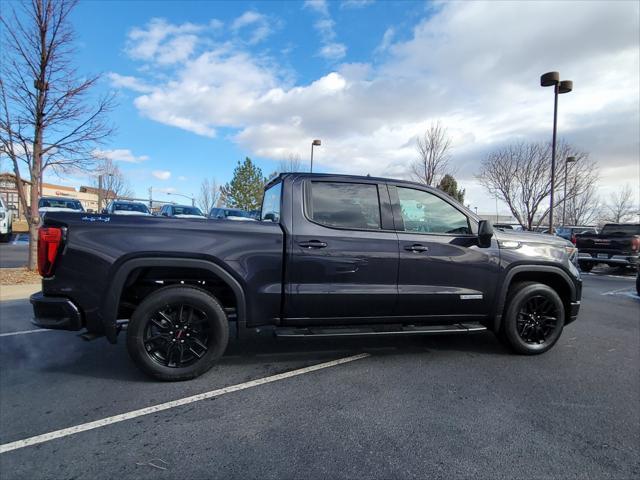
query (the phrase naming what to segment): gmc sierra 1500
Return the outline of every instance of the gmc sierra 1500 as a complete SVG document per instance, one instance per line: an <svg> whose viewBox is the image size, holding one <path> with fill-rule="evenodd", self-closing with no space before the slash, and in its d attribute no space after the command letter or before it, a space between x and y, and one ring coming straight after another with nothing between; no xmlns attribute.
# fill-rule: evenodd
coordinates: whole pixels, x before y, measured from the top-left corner
<svg viewBox="0 0 640 480"><path fill-rule="evenodd" d="M126 324L127 348L135 363L146 373L163 380L181 380L195 377L208 370L226 349L231 325L239 337L249 329L272 329L279 336L464 333L490 329L515 352L526 354L544 353L556 343L564 327L577 317L581 295L581 279L575 264L576 249L570 242L557 237L509 231L494 232L492 226L439 190L404 181L339 175L290 173L281 175L266 185L260 221L238 222L223 220L81 214L48 212L39 231L39 268L43 278L42 291L31 297L37 325L46 328L87 331L85 337L105 336L113 344Z"/></svg>

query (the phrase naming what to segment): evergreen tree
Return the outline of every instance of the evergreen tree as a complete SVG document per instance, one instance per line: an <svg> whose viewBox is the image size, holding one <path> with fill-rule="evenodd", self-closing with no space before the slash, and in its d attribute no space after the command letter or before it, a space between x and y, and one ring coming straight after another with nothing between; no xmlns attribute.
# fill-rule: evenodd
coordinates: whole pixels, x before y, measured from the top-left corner
<svg viewBox="0 0 640 480"><path fill-rule="evenodd" d="M437 188L443 191L456 200L460 203L464 204L465 189L458 189L458 185L457 182L453 176L449 174L445 174L439 183Z"/></svg>
<svg viewBox="0 0 640 480"><path fill-rule="evenodd" d="M232 180L221 188L221 193L226 205L230 207L243 209L247 211L259 209L261 204L263 194L264 180L261 169L254 164L247 156L243 162L238 161Z"/></svg>

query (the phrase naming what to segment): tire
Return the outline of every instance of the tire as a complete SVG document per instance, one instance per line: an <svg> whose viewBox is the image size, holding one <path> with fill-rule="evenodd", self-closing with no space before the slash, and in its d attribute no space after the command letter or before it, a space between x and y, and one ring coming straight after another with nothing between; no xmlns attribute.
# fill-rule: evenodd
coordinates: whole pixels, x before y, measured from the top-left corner
<svg viewBox="0 0 640 480"><path fill-rule="evenodd" d="M228 319L220 303L206 291L197 288L180 285L164 287L150 294L138 305L129 322L126 341L128 353L136 365L145 373L157 379L165 381L177 381L193 379L208 371L223 354L228 344L229 332Z"/></svg>
<svg viewBox="0 0 640 480"><path fill-rule="evenodd" d="M589 272L593 269L594 265L593 263L589 262L579 262L579 266L581 271L585 272Z"/></svg>
<svg viewBox="0 0 640 480"><path fill-rule="evenodd" d="M513 285L510 290L502 321L500 338L516 353L527 355L541 354L549 350L558 340L562 332L565 322L565 310L563 302L555 290L544 284L533 282L524 282Z"/></svg>

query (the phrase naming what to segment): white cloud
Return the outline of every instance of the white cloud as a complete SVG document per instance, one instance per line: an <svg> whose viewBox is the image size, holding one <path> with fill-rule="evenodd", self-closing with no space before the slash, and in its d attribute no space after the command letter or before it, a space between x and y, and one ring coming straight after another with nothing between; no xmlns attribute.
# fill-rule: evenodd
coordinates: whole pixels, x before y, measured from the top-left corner
<svg viewBox="0 0 640 480"><path fill-rule="evenodd" d="M234 20L231 25L231 30L238 35L242 37L247 37L245 42L251 45L257 44L267 38L280 23L276 21L271 21L267 16L250 9Z"/></svg>
<svg viewBox="0 0 640 480"><path fill-rule="evenodd" d="M620 167L637 165L640 146L639 78L640 64L637 43L639 5L630 3L558 3L550 17L546 3L506 3L452 2L439 4L437 11L417 24L408 40L398 40L387 30L380 45L386 50L384 60L375 64L345 64L309 83L294 85L280 73L279 67L232 45L216 45L187 61L168 79L134 100L142 114L157 121L212 137L218 128L236 128L235 141L255 155L277 159L287 152L297 151L306 156L310 139L321 138L324 144L315 153L319 168L341 172L406 176L407 166L415 157L414 138L436 118L448 127L454 142L453 159L462 185L472 184L482 156L497 145L516 140L549 140L553 105L551 90L539 87L539 74L558 69L564 78L574 79L575 91L560 97L559 136L587 151L607 169L602 185L626 179ZM321 15L316 28L329 38L334 27L324 1L304 5ZM149 82L137 79L130 84L133 90Z"/></svg>
<svg viewBox="0 0 640 480"><path fill-rule="evenodd" d="M318 55L328 60L336 61L344 58L347 52L347 47L343 44L335 41L336 35L334 27L335 23L330 14L326 0L307 0L304 4L304 8L309 9L318 14L320 18L314 23L314 27L320 36L321 44Z"/></svg>
<svg viewBox="0 0 640 480"><path fill-rule="evenodd" d="M179 176L178 179L180 181L186 181L188 180L186 176Z"/></svg>
<svg viewBox="0 0 640 480"><path fill-rule="evenodd" d="M166 170L156 170L152 172L153 177L157 178L157 179L165 181L170 179L171 175L171 172Z"/></svg>
<svg viewBox="0 0 640 480"><path fill-rule="evenodd" d="M387 51L391 44L394 38L395 34L395 30L392 26L386 29L383 35L383 37L380 43L375 50L376 53L383 53Z"/></svg>
<svg viewBox="0 0 640 480"><path fill-rule="evenodd" d="M135 156L130 149L121 149L105 150L95 149L92 153L95 158L102 159L108 159L114 161L118 161L130 163L140 163L149 159L150 158L146 155Z"/></svg>
<svg viewBox="0 0 640 480"><path fill-rule="evenodd" d="M370 5L374 3L374 0L342 0L341 5L340 3L340 8L352 9L356 9L365 7Z"/></svg>
<svg viewBox="0 0 640 480"><path fill-rule="evenodd" d="M153 87L145 83L139 79L135 77L131 76L126 76L111 72L108 75L109 80L110 78L112 86L119 87L129 89L141 93L145 93L153 91Z"/></svg>
<svg viewBox="0 0 640 480"><path fill-rule="evenodd" d="M183 61L190 57L194 50L198 39L197 34L203 30L203 26L190 23L175 25L169 24L166 20L159 18L154 18L143 28L135 27L129 33L125 52L133 59L152 61L162 65L168 65Z"/></svg>

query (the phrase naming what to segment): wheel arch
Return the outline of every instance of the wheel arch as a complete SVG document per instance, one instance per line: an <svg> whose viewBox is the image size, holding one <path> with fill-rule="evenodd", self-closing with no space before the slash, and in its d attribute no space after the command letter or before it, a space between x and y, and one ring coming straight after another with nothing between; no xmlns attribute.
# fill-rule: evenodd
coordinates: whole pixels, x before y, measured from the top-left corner
<svg viewBox="0 0 640 480"><path fill-rule="evenodd" d="M510 287L518 282L525 281L532 281L541 283L547 285L555 290L561 298L566 312L570 312L571 302L577 298L577 289L569 274L559 267L548 265L521 265L510 268L505 274L497 299L494 315L494 321L493 330L497 332L501 326L503 313Z"/></svg>
<svg viewBox="0 0 640 480"><path fill-rule="evenodd" d="M100 312L105 335L110 343L116 343L118 330L116 323L121 297L127 281L132 273L138 269L158 267L203 270L208 272L226 285L232 291L235 298L238 333L246 326L246 318L247 310L245 292L239 281L221 266L209 260L202 259L147 256L149 257L139 257L123 261L110 276L109 287L103 298Z"/></svg>

